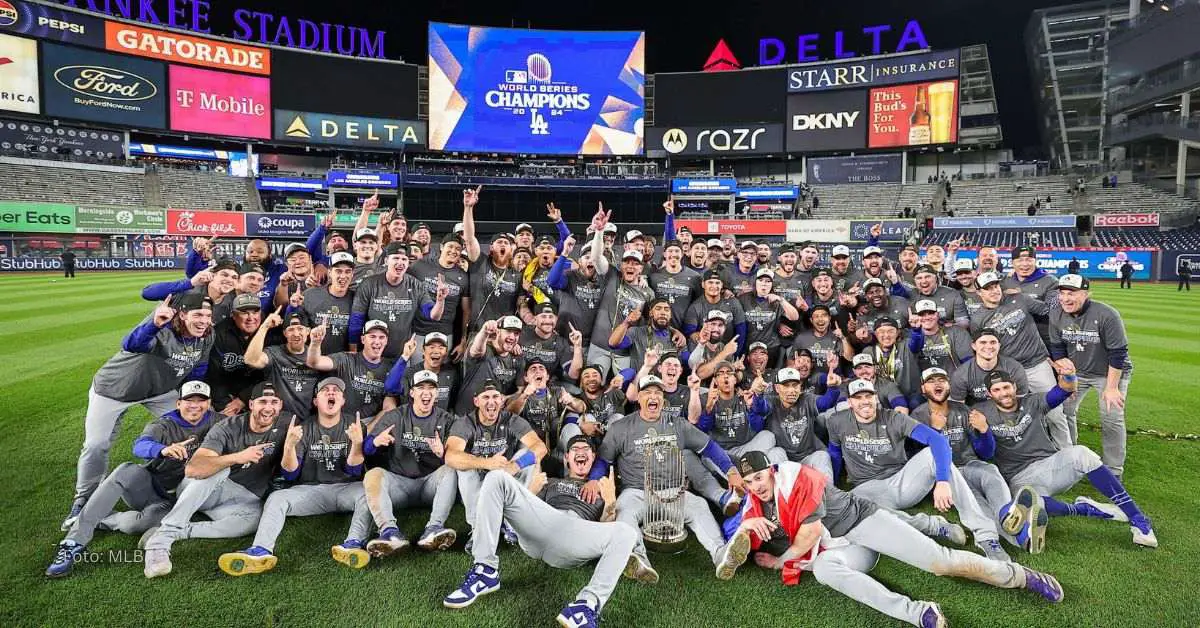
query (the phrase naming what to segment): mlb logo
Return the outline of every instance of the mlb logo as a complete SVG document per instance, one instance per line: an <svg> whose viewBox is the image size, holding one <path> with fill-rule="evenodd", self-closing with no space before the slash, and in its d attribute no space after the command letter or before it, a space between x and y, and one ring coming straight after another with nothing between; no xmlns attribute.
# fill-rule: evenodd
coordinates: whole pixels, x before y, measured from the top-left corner
<svg viewBox="0 0 1200 628"><path fill-rule="evenodd" d="M527 72L524 70L508 70L506 73L506 77L505 81L508 83L516 83L523 84L527 83Z"/></svg>

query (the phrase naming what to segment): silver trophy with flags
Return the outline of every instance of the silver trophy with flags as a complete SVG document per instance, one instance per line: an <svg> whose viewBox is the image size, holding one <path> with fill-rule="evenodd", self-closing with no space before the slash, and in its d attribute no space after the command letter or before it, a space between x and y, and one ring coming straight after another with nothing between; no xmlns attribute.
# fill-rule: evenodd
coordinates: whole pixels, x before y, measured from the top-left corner
<svg viewBox="0 0 1200 628"><path fill-rule="evenodd" d="M644 487L645 501L642 523L645 545L651 550L662 553L680 553L688 535L685 527L683 510L687 484L683 455L674 439L661 441L651 438L643 447L644 461Z"/></svg>

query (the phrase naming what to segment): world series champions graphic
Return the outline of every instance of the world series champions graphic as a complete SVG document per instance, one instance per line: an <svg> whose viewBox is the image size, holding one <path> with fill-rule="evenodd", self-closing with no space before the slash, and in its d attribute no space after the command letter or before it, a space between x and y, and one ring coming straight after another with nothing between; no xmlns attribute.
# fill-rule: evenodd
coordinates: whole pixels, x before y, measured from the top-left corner
<svg viewBox="0 0 1200 628"><path fill-rule="evenodd" d="M493 28L431 23L429 31L429 145L430 149L520 153L606 155L634 155L643 153L644 32L580 32Z"/></svg>

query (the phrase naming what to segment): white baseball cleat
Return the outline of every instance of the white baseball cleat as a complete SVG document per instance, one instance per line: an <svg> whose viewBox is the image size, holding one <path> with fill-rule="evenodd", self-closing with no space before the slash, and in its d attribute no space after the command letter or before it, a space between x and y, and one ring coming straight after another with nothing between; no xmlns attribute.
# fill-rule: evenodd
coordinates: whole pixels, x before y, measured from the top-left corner
<svg viewBox="0 0 1200 628"><path fill-rule="evenodd" d="M1158 541L1152 528L1147 528L1144 532L1134 525L1130 527L1132 534L1134 543L1143 547L1154 548L1158 548Z"/></svg>
<svg viewBox="0 0 1200 628"><path fill-rule="evenodd" d="M1121 522L1128 522L1129 518L1119 507L1113 504L1097 501L1084 496L1078 496L1074 501L1074 505L1086 505L1105 514L1109 515L1112 521Z"/></svg>
<svg viewBox="0 0 1200 628"><path fill-rule="evenodd" d="M740 530L731 537L729 541L718 550L718 559L716 563L716 577L720 580L731 580L739 567L744 564L750 552L751 542L749 532Z"/></svg>

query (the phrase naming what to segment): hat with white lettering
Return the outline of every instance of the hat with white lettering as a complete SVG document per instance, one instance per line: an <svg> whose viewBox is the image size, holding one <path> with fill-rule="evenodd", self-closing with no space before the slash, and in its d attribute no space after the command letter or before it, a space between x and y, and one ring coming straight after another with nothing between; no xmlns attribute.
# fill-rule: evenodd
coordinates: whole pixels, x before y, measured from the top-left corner
<svg viewBox="0 0 1200 628"><path fill-rule="evenodd" d="M969 272L973 271L975 268L974 260L970 259L956 259L953 266L954 273Z"/></svg>
<svg viewBox="0 0 1200 628"><path fill-rule="evenodd" d="M934 301L927 299L922 299L924 300L917 301L914 307L914 312L917 314L923 314L928 312L937 313L936 303Z"/></svg>
<svg viewBox="0 0 1200 628"><path fill-rule="evenodd" d="M707 240L706 244L708 248L723 248L723 245L720 239L712 238Z"/></svg>
<svg viewBox="0 0 1200 628"><path fill-rule="evenodd" d="M778 371L776 375L776 382L779 384L783 384L791 382L802 382L804 378L800 375L799 371L793 368L783 368Z"/></svg>
<svg viewBox="0 0 1200 628"><path fill-rule="evenodd" d="M291 243L285 248L284 255L285 259L290 258L291 255L298 252L303 252L307 253L307 248L305 244L301 243Z"/></svg>
<svg viewBox="0 0 1200 628"><path fill-rule="evenodd" d="M603 233L611 233L615 234L618 230L616 224L612 223L608 223L603 229Z"/></svg>
<svg viewBox="0 0 1200 628"><path fill-rule="evenodd" d="M438 383L438 375L428 370L420 370L413 377L412 387L416 387L425 384L431 384L436 387Z"/></svg>
<svg viewBox="0 0 1200 628"><path fill-rule="evenodd" d="M921 372L921 382L923 383L935 377L940 377L944 379L948 379L948 375L946 371L937 367L930 367Z"/></svg>
<svg viewBox="0 0 1200 628"><path fill-rule="evenodd" d="M374 229L368 228L362 228L357 231L354 238L355 242L360 241L365 239L378 240L376 235Z"/></svg>
<svg viewBox="0 0 1200 628"><path fill-rule="evenodd" d="M327 386L335 386L339 391L344 392L346 388L346 384L341 378L333 376L323 378L323 379L318 382L313 392L319 392Z"/></svg>
<svg viewBox="0 0 1200 628"><path fill-rule="evenodd" d="M862 379L856 379L848 384L848 394L851 398L864 393L875 394L875 387L871 381Z"/></svg>
<svg viewBox="0 0 1200 628"><path fill-rule="evenodd" d="M533 228L530 224L526 223L520 223L515 227L514 233L519 234L523 231L527 231L532 234L534 232Z"/></svg>
<svg viewBox="0 0 1200 628"><path fill-rule="evenodd" d="M991 271L980 274L976 279L976 286L981 289L1001 282L1001 278L999 274Z"/></svg>
<svg viewBox="0 0 1200 628"><path fill-rule="evenodd" d="M774 271L769 268L760 268L756 273L756 279L762 278L766 277L766 278L774 280Z"/></svg>
<svg viewBox="0 0 1200 628"><path fill-rule="evenodd" d="M664 388L664 384L661 379L653 375L647 375L638 380L638 386L639 390L645 390L651 387L657 387L661 392Z"/></svg>
<svg viewBox="0 0 1200 628"><path fill-rule="evenodd" d="M1090 281L1086 278L1077 274L1068 274L1060 277L1058 284L1058 289L1071 291L1078 290L1090 290Z"/></svg>
<svg viewBox="0 0 1200 628"><path fill-rule="evenodd" d="M749 345L747 349L748 354L760 349L765 352L769 349L766 344L762 342L754 342Z"/></svg>
<svg viewBox="0 0 1200 628"><path fill-rule="evenodd" d="M257 295L248 293L236 295L233 304L233 311L240 311L261 310L261 302Z"/></svg>
<svg viewBox="0 0 1200 628"><path fill-rule="evenodd" d="M719 320L724 323L728 323L728 314L720 309L709 310L705 320L707 322Z"/></svg>
<svg viewBox="0 0 1200 628"><path fill-rule="evenodd" d="M627 243L636 240L644 240L644 235L641 231L637 230L629 230L625 235L625 240Z"/></svg>
<svg viewBox="0 0 1200 628"><path fill-rule="evenodd" d="M757 244L753 241L747 240L740 243L739 250L753 249L757 249Z"/></svg>
<svg viewBox="0 0 1200 628"><path fill-rule="evenodd" d="M263 381L256 385L252 390L250 396L251 400L259 399L265 397L278 397L274 385L270 382Z"/></svg>
<svg viewBox="0 0 1200 628"><path fill-rule="evenodd" d="M643 263L642 253L638 251L630 249L624 252L622 256L622 261L627 260L631 260L635 261L639 263Z"/></svg>
<svg viewBox="0 0 1200 628"><path fill-rule="evenodd" d="M873 255L882 255L883 252L881 248L876 246L868 246L863 249L862 254L863 258Z"/></svg>
<svg viewBox="0 0 1200 628"><path fill-rule="evenodd" d="M381 320L374 319L369 321L364 325L362 333L363 336L372 331L379 330L386 334L390 333L389 332L388 324Z"/></svg>
<svg viewBox="0 0 1200 628"><path fill-rule="evenodd" d="M523 327L522 322L518 317L509 315L501 318L497 326L500 329L512 331L521 331Z"/></svg>
<svg viewBox="0 0 1200 628"><path fill-rule="evenodd" d="M852 360L852 366L855 367L863 365L874 365L874 359L872 355L868 353L859 353L854 356Z"/></svg>
<svg viewBox="0 0 1200 628"><path fill-rule="evenodd" d="M180 393L180 399L187 399L193 397L200 397L207 399L211 399L211 391L209 385L202 381L190 381L185 383L181 386Z"/></svg>
<svg viewBox="0 0 1200 628"><path fill-rule="evenodd" d="M333 254L330 258L330 268L340 265L348 265L353 268L356 264L354 257L349 253L344 251L340 251Z"/></svg>
<svg viewBox="0 0 1200 628"><path fill-rule="evenodd" d="M832 250L831 257L835 258L848 257L850 256L850 250L848 246L844 245L835 245Z"/></svg>
<svg viewBox="0 0 1200 628"><path fill-rule="evenodd" d="M875 277L865 279L867 280L863 282L862 287L864 293L872 287L876 287L885 288L884 283L882 279Z"/></svg>
<svg viewBox="0 0 1200 628"><path fill-rule="evenodd" d="M448 337L444 334L440 332L431 332L426 334L424 340L424 344L439 343L445 346L448 346Z"/></svg>

